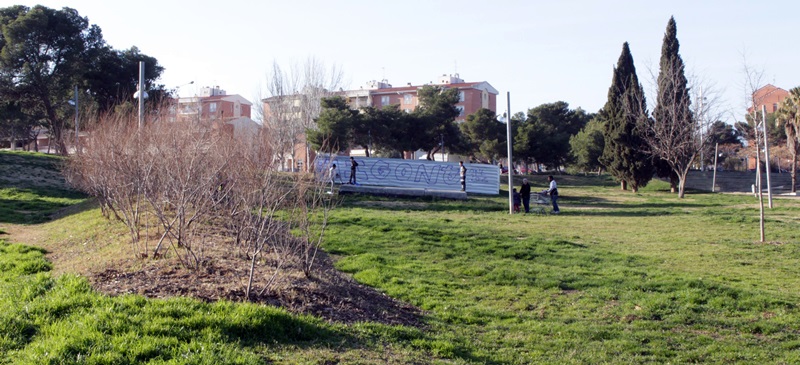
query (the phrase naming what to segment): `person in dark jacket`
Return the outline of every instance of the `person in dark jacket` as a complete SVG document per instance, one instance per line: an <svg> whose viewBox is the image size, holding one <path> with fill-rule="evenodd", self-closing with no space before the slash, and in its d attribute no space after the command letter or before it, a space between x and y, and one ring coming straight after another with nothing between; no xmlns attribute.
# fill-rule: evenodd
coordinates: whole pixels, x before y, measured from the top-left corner
<svg viewBox="0 0 800 365"><path fill-rule="evenodd" d="M520 190L520 195L524 209L525 213L529 213L529 205L530 201L531 187L527 179L525 178L524 177Z"/></svg>
<svg viewBox="0 0 800 365"><path fill-rule="evenodd" d="M359 164L355 161L353 157L351 155L350 159L351 167L351 171L350 175L349 184L356 185L356 175L357 167Z"/></svg>
<svg viewBox="0 0 800 365"><path fill-rule="evenodd" d="M467 170L463 163L463 161L459 161L459 170L461 187L461 191L466 191L466 176Z"/></svg>

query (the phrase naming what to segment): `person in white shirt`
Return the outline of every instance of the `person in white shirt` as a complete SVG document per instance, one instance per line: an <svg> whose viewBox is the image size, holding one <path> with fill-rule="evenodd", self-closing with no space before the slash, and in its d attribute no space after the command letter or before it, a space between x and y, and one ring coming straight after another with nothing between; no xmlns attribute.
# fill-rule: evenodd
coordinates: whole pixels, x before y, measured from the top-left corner
<svg viewBox="0 0 800 365"><path fill-rule="evenodd" d="M552 214L559 214L560 212L559 207L557 203L558 197L557 183L552 175L549 175L548 178L549 184L549 188L543 191L543 193L547 193L550 195L553 208Z"/></svg>
<svg viewBox="0 0 800 365"><path fill-rule="evenodd" d="M331 185L332 187L335 182L335 178L337 178L338 177L341 181L341 177L339 175L336 164L332 164L330 168L329 169L329 174Z"/></svg>

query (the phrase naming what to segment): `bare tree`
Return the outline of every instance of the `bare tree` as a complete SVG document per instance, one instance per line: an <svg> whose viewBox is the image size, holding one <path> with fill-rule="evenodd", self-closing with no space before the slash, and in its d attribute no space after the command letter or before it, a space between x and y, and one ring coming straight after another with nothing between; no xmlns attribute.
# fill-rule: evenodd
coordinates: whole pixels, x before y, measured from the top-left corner
<svg viewBox="0 0 800 365"><path fill-rule="evenodd" d="M342 70L335 65L328 68L319 60L310 56L303 65L295 65L284 71L277 63L273 61L272 71L267 74L267 90L269 96L263 99L264 105L263 115L264 125L274 133L279 141L276 147L276 156L284 162L286 155L291 155L294 165L289 167L293 172L297 165L296 154L298 148L303 148L306 159L303 163L306 172L311 165L310 156L310 147L307 136L306 131L315 128L315 120L319 115L322 109L321 100L336 93L342 86L343 74Z"/></svg>
<svg viewBox="0 0 800 365"><path fill-rule="evenodd" d="M264 127L269 131L275 143L275 157L281 161L281 168L286 169L285 163L287 154L291 156L292 161L296 161L295 151L304 132L302 121L302 115L300 111L300 99L298 93L299 76L294 68L288 72L281 69L277 62L273 60L272 69L267 76L267 91L269 96L265 98L260 106L263 110L262 115ZM294 171L294 166L288 166L290 170Z"/></svg>
<svg viewBox="0 0 800 365"><path fill-rule="evenodd" d="M252 139L236 140L220 126L209 120L198 120L148 123L141 129L132 113L109 116L101 123L96 123L82 152L70 159L66 173L70 182L98 198L105 216L120 218L129 229L134 253L139 258L160 257L172 250L184 266L197 270L213 259L211 245L218 242L229 243L232 252L238 251L248 267L245 294L249 300L254 293L260 295L271 289L286 265L297 265L306 275L311 276L330 212L336 206L336 199L326 191L326 179L310 174L285 174L278 171L275 156L277 141L267 129ZM149 116L153 120L169 120L164 116ZM148 238L157 241L153 246L148 245Z"/></svg>
<svg viewBox="0 0 800 365"><path fill-rule="evenodd" d="M696 77L687 79L685 75L685 66L679 52L675 21L671 17L665 34L659 72L656 82L657 90L656 104L652 114L652 118L640 120L638 127L647 142L643 148L656 159L665 162L678 180L678 198L684 198L686 177L696 157L708 142L710 138L705 131L708 125L717 119L721 114L719 110L719 94L711 83L703 81ZM693 105L692 99L698 100L698 105Z"/></svg>

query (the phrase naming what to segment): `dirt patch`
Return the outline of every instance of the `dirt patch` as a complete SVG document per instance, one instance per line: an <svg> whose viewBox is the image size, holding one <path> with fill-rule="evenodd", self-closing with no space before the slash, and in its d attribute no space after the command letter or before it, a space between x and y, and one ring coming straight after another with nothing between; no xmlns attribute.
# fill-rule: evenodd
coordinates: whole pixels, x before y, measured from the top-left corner
<svg viewBox="0 0 800 365"><path fill-rule="evenodd" d="M266 292L258 293L268 285L270 274L264 265L254 279L255 294L251 295L251 301L285 308L294 314L309 314L321 317L329 321L349 324L359 322L377 322L392 325L422 327L421 317L423 313L420 309L392 298L370 287L362 285L347 275L335 269L329 256L323 253L316 264L313 278L306 278L296 265L289 265ZM193 270L186 269L173 259L147 260L129 260L118 262L113 266L90 274L90 279L96 289L109 295L138 294L153 298L166 298L178 296L194 297L208 302L219 300L244 301L248 272L247 262L242 259L223 254L207 260L201 269Z"/></svg>

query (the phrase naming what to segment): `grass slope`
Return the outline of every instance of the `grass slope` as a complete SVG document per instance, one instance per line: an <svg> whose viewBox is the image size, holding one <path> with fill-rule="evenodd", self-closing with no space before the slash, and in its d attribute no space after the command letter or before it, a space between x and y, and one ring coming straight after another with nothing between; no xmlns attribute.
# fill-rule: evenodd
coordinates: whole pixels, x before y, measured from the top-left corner
<svg viewBox="0 0 800 365"><path fill-rule="evenodd" d="M205 303L190 299L149 300L135 295L108 297L94 292L86 279L70 274L53 276L41 249L0 241L0 364L259 364L370 364L374 363L429 364L742 363L800 363L800 248L800 201L779 199L767 214L767 244L758 243L758 205L751 195L688 194L684 200L666 192L664 183L654 182L637 194L619 191L607 178L560 177L562 215L507 215L506 197L473 197L468 202L406 201L365 197L350 198L334 212L324 248L338 257L337 266L360 281L429 311L425 330L365 323L346 327L260 305L225 302ZM103 240L103 232L116 232L111 224L102 220L94 207L81 205L83 211L39 226L53 240L68 244L47 244L55 250ZM100 244L91 255L111 255L113 250ZM9 201L40 199L47 192L40 191L29 197L17 196Z"/></svg>
<svg viewBox="0 0 800 365"><path fill-rule="evenodd" d="M620 193L611 189L562 184L562 216L509 216L497 198L474 203L434 203L424 206L409 204L402 210L394 203L356 201L339 210L329 231L326 249L342 257L337 267L353 274L355 278L431 312L431 324L441 340L432 344L431 351L476 362L521 364L534 363L800 363L800 312L797 307L800 284L798 237L800 205L795 200L779 200L768 214L767 231L771 244L753 243L758 234L757 208L751 196L692 194L682 201L660 190L667 187L657 182L640 194ZM493 213L484 209L494 201L500 206Z"/></svg>

